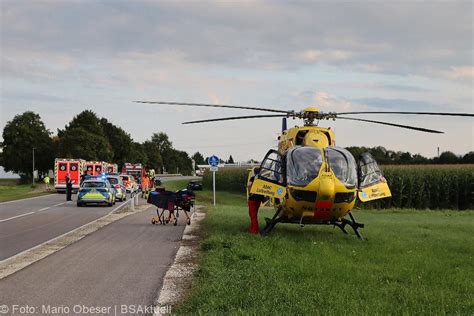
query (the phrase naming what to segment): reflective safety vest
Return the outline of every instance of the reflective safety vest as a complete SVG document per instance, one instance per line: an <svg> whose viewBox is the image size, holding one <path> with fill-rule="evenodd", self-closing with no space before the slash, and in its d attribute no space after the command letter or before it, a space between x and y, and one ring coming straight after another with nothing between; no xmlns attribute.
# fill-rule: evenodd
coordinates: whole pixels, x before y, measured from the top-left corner
<svg viewBox="0 0 474 316"><path fill-rule="evenodd" d="M141 185L142 187L142 189L148 189L149 185L149 178L147 177L143 177Z"/></svg>

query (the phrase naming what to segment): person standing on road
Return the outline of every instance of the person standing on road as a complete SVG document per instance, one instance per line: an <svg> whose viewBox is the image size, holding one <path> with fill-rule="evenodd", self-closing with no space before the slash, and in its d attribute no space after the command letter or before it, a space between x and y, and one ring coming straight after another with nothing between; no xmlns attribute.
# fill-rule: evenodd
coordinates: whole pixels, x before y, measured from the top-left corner
<svg viewBox="0 0 474 316"><path fill-rule="evenodd" d="M69 172L66 176L66 200L68 201L72 201L71 194L72 196L72 185L73 183L70 177Z"/></svg>
<svg viewBox="0 0 474 316"><path fill-rule="evenodd" d="M142 180L141 186L142 194L142 198L148 198L149 188L149 180L148 175L145 174Z"/></svg>
<svg viewBox="0 0 474 316"><path fill-rule="evenodd" d="M46 186L46 189L49 193L50 189L50 179L48 175L46 175L43 180Z"/></svg>

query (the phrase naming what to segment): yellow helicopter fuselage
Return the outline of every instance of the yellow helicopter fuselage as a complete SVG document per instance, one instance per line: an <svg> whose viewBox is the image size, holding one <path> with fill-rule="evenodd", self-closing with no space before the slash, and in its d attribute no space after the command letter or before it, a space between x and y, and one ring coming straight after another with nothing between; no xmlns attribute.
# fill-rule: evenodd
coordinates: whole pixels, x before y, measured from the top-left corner
<svg viewBox="0 0 474 316"><path fill-rule="evenodd" d="M336 220L343 217L354 207L356 192L356 188L348 189L337 178L329 167L326 159L323 159L323 163L320 169L319 175L307 185L303 187L290 185L287 186L287 196L282 202L283 211L288 218L293 218L301 220L306 223L311 222L318 222L330 220ZM309 146L323 149L330 146L335 146L335 135L331 128L324 128L316 126L305 126L291 128L283 132L279 139L278 148L280 153L283 155L290 149L296 146ZM341 197L341 193L345 196L349 197L348 201L339 201L335 200L336 194Z"/></svg>
<svg viewBox="0 0 474 316"><path fill-rule="evenodd" d="M340 220L352 210L356 201L358 190L357 185L348 185L342 182L336 175L327 156L330 150L335 147L335 135L331 128L326 128L310 125L295 127L285 130L278 138L278 152L282 157L286 157L288 152L295 148L310 147L319 150L320 160L319 168L313 179L307 183L296 185L289 183L270 183L259 178L253 183L249 193L261 194L271 198L275 206L281 210L281 215L291 222L298 222L306 224L317 224ZM363 196L368 200L376 199L371 197L381 193L382 197L390 197L390 192L386 182L365 189Z"/></svg>

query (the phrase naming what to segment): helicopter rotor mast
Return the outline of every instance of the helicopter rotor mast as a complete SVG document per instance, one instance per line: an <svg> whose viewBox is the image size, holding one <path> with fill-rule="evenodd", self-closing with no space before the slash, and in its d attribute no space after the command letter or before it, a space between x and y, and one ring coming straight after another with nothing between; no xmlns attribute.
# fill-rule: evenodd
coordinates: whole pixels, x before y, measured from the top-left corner
<svg viewBox="0 0 474 316"><path fill-rule="evenodd" d="M303 119L306 126L313 125L315 120L333 120L340 119L357 121L396 127L431 133L444 133L441 131L419 127L397 124L389 122L342 116L340 115L383 114L406 115L422 115L445 116L474 117L474 114L470 113L431 112L385 111L366 111L344 112L321 112L318 108L310 107L298 112L293 110L288 111L277 109L227 105L213 104L190 103L155 101L132 101L138 103L150 104L171 105L197 106L202 107L208 107L229 108L277 113L280 114L254 115L240 116L217 118L184 122L181 124L190 124L234 120L240 119L263 118L277 117L288 118L296 118Z"/></svg>

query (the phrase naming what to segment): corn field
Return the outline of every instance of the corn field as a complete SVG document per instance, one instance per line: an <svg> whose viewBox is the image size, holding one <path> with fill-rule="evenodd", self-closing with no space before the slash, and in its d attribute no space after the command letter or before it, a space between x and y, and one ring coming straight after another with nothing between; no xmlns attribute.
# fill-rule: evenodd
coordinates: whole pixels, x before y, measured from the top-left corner
<svg viewBox="0 0 474 316"><path fill-rule="evenodd" d="M366 203L358 203L357 208L403 208L426 209L474 209L474 165L387 165L381 167L391 189L392 197ZM216 186L217 190L245 193L247 177L247 169L220 169L216 175ZM212 190L212 176L211 172L206 172L203 181L204 187Z"/></svg>

